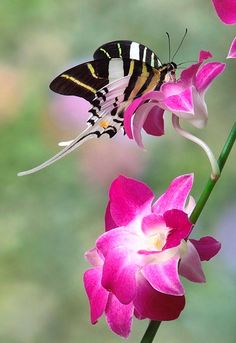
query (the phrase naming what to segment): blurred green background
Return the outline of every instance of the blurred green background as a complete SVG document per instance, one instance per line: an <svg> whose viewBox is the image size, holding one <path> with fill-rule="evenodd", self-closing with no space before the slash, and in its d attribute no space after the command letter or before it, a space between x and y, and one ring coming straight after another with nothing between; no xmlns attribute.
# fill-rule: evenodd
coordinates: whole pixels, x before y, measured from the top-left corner
<svg viewBox="0 0 236 343"><path fill-rule="evenodd" d="M112 142L106 139L86 144L76 152L40 173L20 178L16 177L17 172L28 169L44 161L56 153L58 141L72 138L85 126L86 114L81 114L78 99L54 95L48 88L50 81L58 74L70 66L91 58L93 52L100 44L117 39L128 39L142 42L157 52L163 62L168 58L166 31L171 34L173 50L178 44L187 26L189 32L175 62L196 60L200 49L210 50L217 60L224 61L231 41L235 34L235 28L223 25L216 16L209 0L138 0L134 1L88 0L67 1L45 0L1 0L0 5L0 163L1 198L0 213L0 343L37 343L120 342L120 338L109 331L103 318L95 327L89 323L89 309L82 283L83 272L88 266L83 257L84 252L94 245L95 239L104 229L103 215L107 198L107 189L112 179L121 173L139 178L149 184L160 195L173 178L183 173L195 172L195 184L192 193L197 199L210 172L209 164L203 152L198 147L176 135L170 124L170 115L166 112L166 135L161 138L144 137L147 151L142 151L121 134ZM236 341L236 232L235 228L236 216L235 148L226 166L223 175L203 213L194 232L195 237L212 234L223 242L221 253L205 267L207 283L203 285L186 283L187 303L185 310L178 321L162 324L155 342L223 342L232 343ZM190 130L205 140L218 155L235 119L236 60L228 60L226 72L216 80L207 95L209 114L209 126L201 132L195 129ZM135 320L129 342L139 342L148 322Z"/></svg>

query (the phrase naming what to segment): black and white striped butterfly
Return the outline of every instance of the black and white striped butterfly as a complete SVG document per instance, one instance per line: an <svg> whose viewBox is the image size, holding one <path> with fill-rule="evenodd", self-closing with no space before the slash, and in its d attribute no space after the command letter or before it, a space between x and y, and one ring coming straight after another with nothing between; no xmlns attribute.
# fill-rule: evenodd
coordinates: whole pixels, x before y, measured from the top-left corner
<svg viewBox="0 0 236 343"><path fill-rule="evenodd" d="M88 121L88 127L78 136L72 141L64 142L65 148L63 149L49 160L34 168L17 174L21 176L36 172L50 165L63 157L91 138L98 138L106 134L111 138L123 127L124 115L124 111L134 99L152 90L158 90L163 83L171 75L173 79L177 65L173 62L162 64L154 52L145 46L136 42L123 40L125 41L114 41L103 45L96 50L94 54L94 60L76 66L64 72L54 79L50 85L51 90L62 95L71 95L81 97L90 102L91 108L89 111L91 115Z"/></svg>

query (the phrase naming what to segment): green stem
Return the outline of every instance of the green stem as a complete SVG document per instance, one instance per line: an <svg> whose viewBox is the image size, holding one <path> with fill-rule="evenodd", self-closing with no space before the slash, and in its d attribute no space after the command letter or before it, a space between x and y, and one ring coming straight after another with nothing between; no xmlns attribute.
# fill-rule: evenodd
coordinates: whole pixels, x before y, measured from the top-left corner
<svg viewBox="0 0 236 343"><path fill-rule="evenodd" d="M141 341L141 343L148 343L152 342L161 323L161 321L150 321L150 322L146 331Z"/></svg>
<svg viewBox="0 0 236 343"><path fill-rule="evenodd" d="M213 189L219 178L214 178L216 179L209 178L198 201L197 202L195 207L190 217L191 222L194 224L196 223ZM217 162L219 166L220 172L222 172L224 166L234 144L236 139L236 121L228 137L219 157ZM150 321L149 325L140 343L149 343L153 342L153 340L160 326L161 321Z"/></svg>

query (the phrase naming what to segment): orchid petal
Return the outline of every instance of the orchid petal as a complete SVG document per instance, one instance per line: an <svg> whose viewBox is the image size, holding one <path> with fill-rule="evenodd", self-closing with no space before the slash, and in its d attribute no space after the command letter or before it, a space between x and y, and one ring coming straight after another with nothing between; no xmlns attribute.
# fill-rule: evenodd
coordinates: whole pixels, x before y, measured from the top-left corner
<svg viewBox="0 0 236 343"><path fill-rule="evenodd" d="M121 336L125 338L129 336L131 330L133 311L134 311L134 307L132 303L131 303L127 305L121 304L117 298L114 295L110 294L108 300L107 306L105 312L106 312L106 316L107 322L112 331Z"/></svg>
<svg viewBox="0 0 236 343"><path fill-rule="evenodd" d="M158 107L155 103L156 102L148 102L150 103L145 103L140 106L137 110L133 118L133 136L138 145L142 148L144 147L142 141L141 132L142 128L144 128L150 133L154 135L159 136L164 134L164 122L163 118L164 110Z"/></svg>
<svg viewBox="0 0 236 343"><path fill-rule="evenodd" d="M175 95L170 96L165 99L163 103L166 108L167 109L172 112L176 113L181 112L185 112L189 113L194 114L193 108L193 104L192 97L191 88L186 88L183 92Z"/></svg>
<svg viewBox="0 0 236 343"><path fill-rule="evenodd" d="M100 266L104 265L103 264L103 259L101 255L100 255L98 250L96 248L92 248L94 249L91 249L85 253L85 257L88 262L93 266L95 267Z"/></svg>
<svg viewBox="0 0 236 343"><path fill-rule="evenodd" d="M177 246L180 245L182 239L183 239L187 238L191 231L192 225L193 224L189 221L188 216L185 212L175 209L171 210L169 210L165 212L163 216L165 220L166 224L167 227L172 229L169 233L166 244L165 245L162 250L169 249Z"/></svg>
<svg viewBox="0 0 236 343"><path fill-rule="evenodd" d="M107 205L106 211L105 214L105 227L106 231L110 230L117 227L119 225L117 225L112 217L110 209L110 200Z"/></svg>
<svg viewBox="0 0 236 343"><path fill-rule="evenodd" d="M142 216L146 214L151 212L151 204L153 200L154 195L151 189L145 184L136 180L122 176L120 176L114 180L110 188L109 194L110 200L110 213L115 223L119 226L127 225L130 221L134 220L138 216Z"/></svg>
<svg viewBox="0 0 236 343"><path fill-rule="evenodd" d="M98 250L102 253L104 257L111 251L115 248L121 246L125 246L132 250L136 251L140 249L141 246L139 236L134 233L127 230L127 229L123 227L119 227L112 230L106 232L99 237L96 243L96 246Z"/></svg>
<svg viewBox="0 0 236 343"><path fill-rule="evenodd" d="M189 218L191 214L196 205L195 199L190 195L189 198L188 204L186 206L184 210L184 212L188 214Z"/></svg>
<svg viewBox="0 0 236 343"><path fill-rule="evenodd" d="M185 296L174 296L162 293L156 291L144 277L140 276L138 282L137 292L136 296L134 300L134 305L137 312L141 317L148 318L151 320L157 320L161 321L168 320L173 320L178 318L185 305Z"/></svg>
<svg viewBox="0 0 236 343"><path fill-rule="evenodd" d="M208 261L218 253L221 247L221 243L212 237L208 236L204 237L203 236L200 240L190 239L191 243L193 244L197 251L200 257L201 261Z"/></svg>
<svg viewBox="0 0 236 343"><path fill-rule="evenodd" d="M228 60L230 58L236 58L236 37L235 37L232 42L227 56Z"/></svg>
<svg viewBox="0 0 236 343"><path fill-rule="evenodd" d="M91 324L95 324L102 315L105 309L107 303L108 295L109 294L106 289L105 289L101 286L102 268L97 267L92 269L87 270L84 274L84 284L87 295L89 300L90 306L90 310Z"/></svg>
<svg viewBox="0 0 236 343"><path fill-rule="evenodd" d="M158 106L153 106L148 115L145 122L144 123L143 128L146 132L147 133L154 136L160 136L164 134L164 120L163 118L164 112L165 111Z"/></svg>
<svg viewBox="0 0 236 343"><path fill-rule="evenodd" d="M122 304L128 304L134 299L136 292L136 273L138 269L138 266L135 262L132 252L128 251L127 247L118 247L108 252L103 267L102 286L114 294Z"/></svg>
<svg viewBox="0 0 236 343"><path fill-rule="evenodd" d="M193 174L188 174L177 177L173 180L169 186L166 192L157 200L153 206L153 212L157 213L158 214L162 214L168 210L173 209L185 210L184 209L186 201L186 200L191 190L193 182L193 178L194 178Z"/></svg>
<svg viewBox="0 0 236 343"><path fill-rule="evenodd" d="M190 66L182 71L181 74L180 78L182 82L186 84L186 86L191 84L192 80L193 81L198 70L203 61L204 61L212 57L212 54L208 51L201 50L199 54L199 58L198 62Z"/></svg>
<svg viewBox="0 0 236 343"><path fill-rule="evenodd" d="M196 80L195 84L196 88L199 93L205 93L213 81L217 76L223 72L226 66L224 63L216 62L209 62L201 67L196 76Z"/></svg>
<svg viewBox="0 0 236 343"><path fill-rule="evenodd" d="M236 0L212 0L214 6L217 13L217 14L223 23L231 25L234 24L236 24Z"/></svg>
<svg viewBox="0 0 236 343"><path fill-rule="evenodd" d="M179 273L186 278L191 281L201 283L206 281L204 273L202 269L201 262L199 255L196 249L193 244L189 241L187 241L187 253L181 258L179 266Z"/></svg>
<svg viewBox="0 0 236 343"><path fill-rule="evenodd" d="M153 288L162 293L178 296L182 296L184 293L184 289L180 281L178 271L178 265L179 257L176 257L163 263L155 264L146 264L142 270L143 275Z"/></svg>
<svg viewBox="0 0 236 343"><path fill-rule="evenodd" d="M137 110L133 118L133 136L139 147L144 148L141 135L141 131L148 116L152 109L155 107L155 103L149 102L151 103L145 103L140 106Z"/></svg>
<svg viewBox="0 0 236 343"><path fill-rule="evenodd" d="M133 139L132 126L132 118L135 112L141 103L143 102L142 97L138 97L140 98L135 99L126 109L124 113L124 126L125 132L130 139Z"/></svg>
<svg viewBox="0 0 236 343"><path fill-rule="evenodd" d="M166 227L166 223L163 217L163 216L153 213L143 218L142 225L142 230L145 235L150 236L151 236L157 233L160 228L165 228L168 230Z"/></svg>

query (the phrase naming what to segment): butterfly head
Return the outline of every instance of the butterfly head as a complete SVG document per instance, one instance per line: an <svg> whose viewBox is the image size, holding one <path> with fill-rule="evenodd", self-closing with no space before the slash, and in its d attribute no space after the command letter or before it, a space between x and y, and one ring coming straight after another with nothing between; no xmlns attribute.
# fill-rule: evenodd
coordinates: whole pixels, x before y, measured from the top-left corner
<svg viewBox="0 0 236 343"><path fill-rule="evenodd" d="M173 62L170 62L165 65L166 69L165 67L165 72L166 72L164 81L167 82L172 82L176 81L176 74L177 64Z"/></svg>

